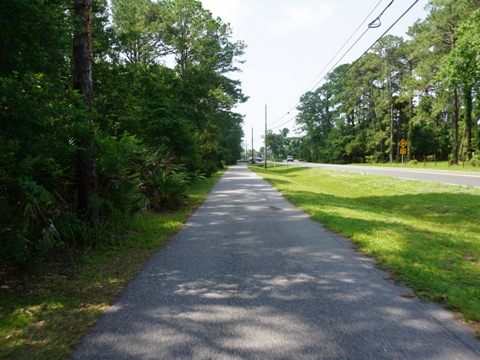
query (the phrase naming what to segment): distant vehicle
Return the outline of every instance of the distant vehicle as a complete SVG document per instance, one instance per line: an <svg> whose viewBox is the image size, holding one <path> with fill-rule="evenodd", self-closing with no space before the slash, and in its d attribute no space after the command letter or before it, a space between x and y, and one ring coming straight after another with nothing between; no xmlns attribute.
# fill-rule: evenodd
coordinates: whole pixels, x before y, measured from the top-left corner
<svg viewBox="0 0 480 360"><path fill-rule="evenodd" d="M294 162L293 156L287 156L287 162L291 162L289 161Z"/></svg>
<svg viewBox="0 0 480 360"><path fill-rule="evenodd" d="M250 163L260 163L264 161L263 158L255 156L251 157L250 157L248 161Z"/></svg>

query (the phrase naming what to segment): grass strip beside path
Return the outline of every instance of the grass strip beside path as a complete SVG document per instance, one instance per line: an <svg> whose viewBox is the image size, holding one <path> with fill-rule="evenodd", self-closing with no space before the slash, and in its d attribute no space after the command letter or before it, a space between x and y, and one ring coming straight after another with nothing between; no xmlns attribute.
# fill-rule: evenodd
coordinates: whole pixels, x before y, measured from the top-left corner
<svg viewBox="0 0 480 360"><path fill-rule="evenodd" d="M310 214L311 218L323 224L326 228L349 238L361 252L376 259L379 267L389 272L395 280L412 288L417 296L440 303L458 314L462 319L480 331L480 189L476 188L400 179L389 177L303 167L281 166L265 168L257 166L249 166L282 192L293 204Z"/></svg>
<svg viewBox="0 0 480 360"><path fill-rule="evenodd" d="M22 275L23 278L8 282L0 281L0 359L63 359L69 355L73 349L136 274L162 245L182 227L188 217L203 201L213 185L223 173L223 171L210 178L191 187L188 191L188 205L178 211L167 213L138 213L132 221L131 230L118 245L88 251L66 271L54 267L37 269L32 273Z"/></svg>

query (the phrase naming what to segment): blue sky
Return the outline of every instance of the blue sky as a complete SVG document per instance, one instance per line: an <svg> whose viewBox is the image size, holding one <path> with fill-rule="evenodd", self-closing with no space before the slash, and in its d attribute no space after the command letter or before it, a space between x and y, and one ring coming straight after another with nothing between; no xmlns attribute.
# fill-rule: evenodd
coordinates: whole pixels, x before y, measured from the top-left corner
<svg viewBox="0 0 480 360"><path fill-rule="evenodd" d="M267 105L267 127L275 132L285 127L290 129L290 135L294 135L295 125L295 108L301 95L307 91L313 90L322 78L346 52L367 28L367 24L372 21L386 9L380 19L382 26L368 30L358 43L348 52L339 64L355 61L362 54L413 4L416 0L396 0L387 8L392 0L218 0L202 0L203 6L225 22L230 23L233 30L233 40L243 40L247 45L246 53L243 59L247 62L241 66L242 72L231 76L241 81L243 92L251 98L247 103L239 105L236 111L245 115L244 126L245 138L250 149L252 128L254 146L257 150L263 145L261 137L264 133L265 115L265 105ZM417 4L401 19L389 33L406 37L406 30L418 19L423 19L426 14L424 8L429 0L419 0ZM365 19L367 22L355 33ZM352 40L347 41L353 35Z"/></svg>

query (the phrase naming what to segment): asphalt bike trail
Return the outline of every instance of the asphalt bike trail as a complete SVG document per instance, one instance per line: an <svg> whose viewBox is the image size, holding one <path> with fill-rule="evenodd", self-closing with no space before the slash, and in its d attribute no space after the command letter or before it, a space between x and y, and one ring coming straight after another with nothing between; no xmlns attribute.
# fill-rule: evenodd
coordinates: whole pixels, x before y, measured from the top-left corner
<svg viewBox="0 0 480 360"><path fill-rule="evenodd" d="M474 337L473 330L456 322L450 312L437 305L404 296L410 290L394 284L386 273L377 269L373 260L355 252L347 240L328 231L292 205L274 188L244 165L230 167L213 188L205 201L189 219L184 227L145 266L75 350L71 359L355 359L404 359L467 360L480 359L480 342Z"/></svg>

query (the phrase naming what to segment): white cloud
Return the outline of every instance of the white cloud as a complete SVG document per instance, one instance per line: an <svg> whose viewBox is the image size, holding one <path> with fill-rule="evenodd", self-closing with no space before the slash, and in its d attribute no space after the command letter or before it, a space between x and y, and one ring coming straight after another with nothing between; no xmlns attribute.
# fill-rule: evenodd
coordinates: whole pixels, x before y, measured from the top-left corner
<svg viewBox="0 0 480 360"><path fill-rule="evenodd" d="M214 17L220 17L224 23L236 24L240 23L251 13L250 9L248 5L243 4L241 0L201 0L204 8L210 10Z"/></svg>
<svg viewBox="0 0 480 360"><path fill-rule="evenodd" d="M317 4L297 6L287 6L282 10L283 18L282 20L274 24L273 31L277 33L288 33L302 29L318 26L328 21L332 15L334 9L333 5L325 2L322 2Z"/></svg>

